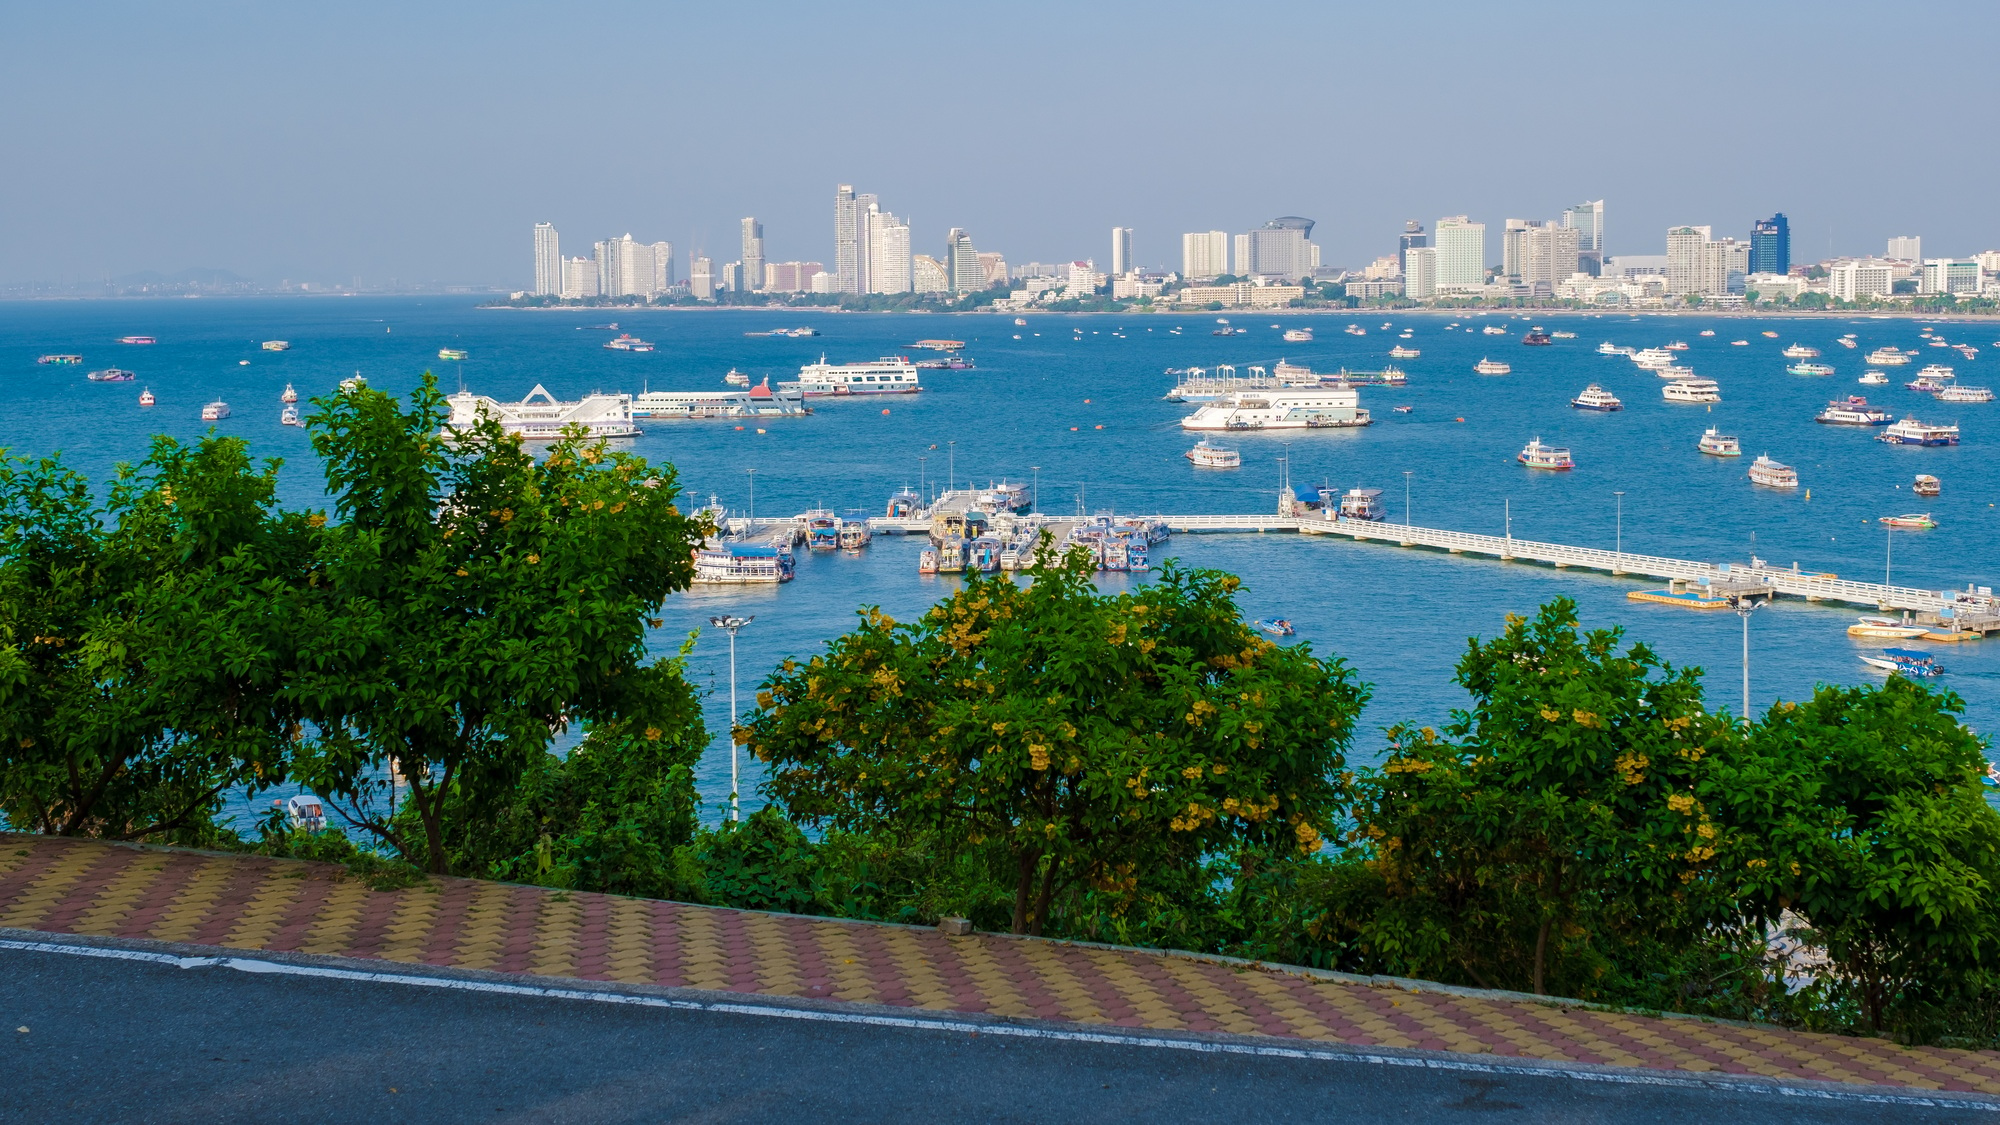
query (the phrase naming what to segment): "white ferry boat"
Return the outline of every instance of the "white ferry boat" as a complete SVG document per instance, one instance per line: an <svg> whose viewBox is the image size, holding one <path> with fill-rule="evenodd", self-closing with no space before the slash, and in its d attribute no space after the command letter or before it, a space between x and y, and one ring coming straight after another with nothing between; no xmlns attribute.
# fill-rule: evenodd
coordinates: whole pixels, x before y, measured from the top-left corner
<svg viewBox="0 0 2000 1125"><path fill-rule="evenodd" d="M1649 348L1629 354L1633 363L1643 368L1655 368L1671 366L1675 360L1674 353L1664 348Z"/></svg>
<svg viewBox="0 0 2000 1125"><path fill-rule="evenodd" d="M604 343L602 347L606 349L634 352L650 352L654 350L655 345L626 333L620 335Z"/></svg>
<svg viewBox="0 0 2000 1125"><path fill-rule="evenodd" d="M1722 401L1716 380L1704 378L1692 378L1670 382L1662 387L1663 398L1668 402L1691 403L1714 403Z"/></svg>
<svg viewBox="0 0 2000 1125"><path fill-rule="evenodd" d="M1283 331L1282 339L1287 342L1311 342L1315 338L1312 328L1294 328Z"/></svg>
<svg viewBox="0 0 2000 1125"><path fill-rule="evenodd" d="M1555 339L1574 339L1578 336L1575 332L1562 330L1558 330L1550 334Z"/></svg>
<svg viewBox="0 0 2000 1125"><path fill-rule="evenodd" d="M1392 348L1389 353L1391 358L1400 359L1418 358L1421 354L1420 349L1399 345Z"/></svg>
<svg viewBox="0 0 2000 1125"><path fill-rule="evenodd" d="M1787 359L1808 359L1817 358L1823 353L1817 348L1795 343L1783 349L1781 354Z"/></svg>
<svg viewBox="0 0 2000 1125"><path fill-rule="evenodd" d="M281 402L288 404L295 403L299 400L299 396L292 384L288 383L285 389L281 394Z"/></svg>
<svg viewBox="0 0 2000 1125"><path fill-rule="evenodd" d="M1823 424L1851 426L1886 426L1894 420L1892 414L1882 409L1869 406L1865 396L1851 395L1844 400L1832 400L1815 418L1816 422Z"/></svg>
<svg viewBox="0 0 2000 1125"><path fill-rule="evenodd" d="M1671 351L1684 351L1688 350L1689 345L1682 341L1674 341L1662 346L1662 350Z"/></svg>
<svg viewBox="0 0 2000 1125"><path fill-rule="evenodd" d="M1949 446L1959 444L1960 436L1958 425L1937 425L1924 423L1912 417L1907 417L1886 428L1876 439L1885 443L1924 446Z"/></svg>
<svg viewBox="0 0 2000 1125"><path fill-rule="evenodd" d="M1337 509L1338 518L1372 521L1381 521L1386 517L1386 511L1381 501L1382 490L1378 488L1355 487L1341 494Z"/></svg>
<svg viewBox="0 0 2000 1125"><path fill-rule="evenodd" d="M1589 384L1579 395L1572 399L1570 404L1577 409L1606 412L1622 410L1622 402L1613 394L1603 389L1598 384Z"/></svg>
<svg viewBox="0 0 2000 1125"><path fill-rule="evenodd" d="M851 364L829 364L823 355L819 362L802 366L797 382L780 384L780 390L796 389L808 397L918 393L921 389L918 368L906 357L883 357L871 362Z"/></svg>
<svg viewBox="0 0 2000 1125"><path fill-rule="evenodd" d="M1606 356L1622 356L1630 358L1636 353L1634 348L1615 345L1607 341L1600 344L1596 350L1598 354Z"/></svg>
<svg viewBox="0 0 2000 1125"><path fill-rule="evenodd" d="M1208 439L1204 438L1183 455L1197 468L1230 469L1241 467L1242 461L1240 451L1214 445Z"/></svg>
<svg viewBox="0 0 2000 1125"><path fill-rule="evenodd" d="M448 347L439 349L438 356L439 360L458 362L468 358L469 354L465 349L450 348Z"/></svg>
<svg viewBox="0 0 2000 1125"><path fill-rule="evenodd" d="M1803 376L1829 376L1834 374L1835 369L1829 365L1804 361L1787 366L1786 371L1791 374Z"/></svg>
<svg viewBox="0 0 2000 1125"><path fill-rule="evenodd" d="M1673 365L1665 367L1651 369L1657 376L1663 379L1685 379L1697 377L1695 371L1689 367Z"/></svg>
<svg viewBox="0 0 2000 1125"><path fill-rule="evenodd" d="M1984 403L1993 401L1995 397L1993 391L1987 388L1957 385L1941 388L1936 395L1937 401L1956 403Z"/></svg>
<svg viewBox="0 0 2000 1125"><path fill-rule="evenodd" d="M1267 391L1238 391L1205 405L1181 421L1182 428L1194 431L1243 431L1361 427L1372 423L1368 410L1359 406L1359 392L1349 385L1323 388L1283 388Z"/></svg>
<svg viewBox="0 0 2000 1125"><path fill-rule="evenodd" d="M1517 456L1517 461L1532 469L1551 470L1568 470L1574 468L1574 462L1569 449L1546 445L1537 437L1530 441Z"/></svg>
<svg viewBox="0 0 2000 1125"><path fill-rule="evenodd" d="M1902 351L1889 347L1882 347L1868 354L1864 362L1878 366L1899 366L1909 363L1909 358Z"/></svg>
<svg viewBox="0 0 2000 1125"><path fill-rule="evenodd" d="M1890 381L1887 375L1878 371L1868 371L1857 380L1860 384L1869 385L1887 385Z"/></svg>
<svg viewBox="0 0 2000 1125"><path fill-rule="evenodd" d="M219 399L202 407L201 418L205 421L217 421L229 417L230 409L227 403Z"/></svg>
<svg viewBox="0 0 2000 1125"><path fill-rule="evenodd" d="M732 585L737 584L775 584L789 581L794 577L795 561L788 551L768 544L729 543L701 548L693 552L694 575L692 581L696 584Z"/></svg>
<svg viewBox="0 0 2000 1125"><path fill-rule="evenodd" d="M1780 489L1797 489L1800 482L1795 469L1774 460L1761 453L1749 469L1749 477L1753 484Z"/></svg>
<svg viewBox="0 0 2000 1125"><path fill-rule="evenodd" d="M1504 362L1494 361L1489 358L1483 358L1474 367L1475 372L1482 375L1504 375L1511 373L1511 366Z"/></svg>
<svg viewBox="0 0 2000 1125"><path fill-rule="evenodd" d="M1916 379L1906 384L1906 388L1923 393L1936 393L1955 379L1955 370L1947 365L1934 364L1928 365L1919 372Z"/></svg>
<svg viewBox="0 0 2000 1125"><path fill-rule="evenodd" d="M723 383L731 386L748 388L751 384L750 376L733 368L723 376Z"/></svg>
<svg viewBox="0 0 2000 1125"><path fill-rule="evenodd" d="M1711 427L1704 432L1698 443L1698 452L1708 455L1722 457L1736 457L1741 455L1740 442L1736 437L1722 434L1717 428Z"/></svg>
<svg viewBox="0 0 2000 1125"><path fill-rule="evenodd" d="M812 408L805 403L803 394L795 390L772 391L767 379L750 389L718 392L643 392L632 399L633 418L694 419L735 419L757 417L801 416L812 413Z"/></svg>
<svg viewBox="0 0 2000 1125"><path fill-rule="evenodd" d="M575 402L560 402L539 383L519 403L507 403L463 390L446 398L452 413L445 425L446 433L469 428L482 416L495 418L506 432L528 440L557 440L567 427L582 426L592 438L628 437L641 432L633 423L633 395L596 393Z"/></svg>
<svg viewBox="0 0 2000 1125"><path fill-rule="evenodd" d="M280 352L289 350L290 346L289 342L284 340L268 340L262 342L261 346L262 350L270 352Z"/></svg>

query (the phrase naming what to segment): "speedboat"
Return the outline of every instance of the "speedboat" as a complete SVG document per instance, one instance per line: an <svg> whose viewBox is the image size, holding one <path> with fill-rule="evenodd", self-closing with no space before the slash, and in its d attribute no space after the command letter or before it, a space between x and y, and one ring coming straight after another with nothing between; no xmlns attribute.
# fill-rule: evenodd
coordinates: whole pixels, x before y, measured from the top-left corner
<svg viewBox="0 0 2000 1125"><path fill-rule="evenodd" d="M1931 678L1942 674L1944 669L1930 654L1915 650L1889 648L1883 650L1880 657L1862 654L1859 659L1872 667L1910 678Z"/></svg>
<svg viewBox="0 0 2000 1125"><path fill-rule="evenodd" d="M1790 490L1797 489L1800 484L1795 468L1776 461L1761 453L1749 470L1749 477L1753 484L1774 488Z"/></svg>
<svg viewBox="0 0 2000 1125"><path fill-rule="evenodd" d="M1857 622L1846 629L1849 636L1894 639L1910 639L1921 636L1928 631L1927 627L1914 625L1910 622L1882 616L1861 616Z"/></svg>
<svg viewBox="0 0 2000 1125"><path fill-rule="evenodd" d="M295 405L286 405L281 412L280 424L286 426L302 426L299 411Z"/></svg>
<svg viewBox="0 0 2000 1125"><path fill-rule="evenodd" d="M1938 525L1929 513L1907 513L1902 515L1878 517L1878 522L1893 528L1912 530L1926 530L1933 529Z"/></svg>
<svg viewBox="0 0 2000 1125"><path fill-rule="evenodd" d="M1279 618L1266 618L1257 620L1255 624L1259 630L1274 636L1295 636L1295 629L1288 620Z"/></svg>
<svg viewBox="0 0 2000 1125"><path fill-rule="evenodd" d="M1869 406L1865 396L1851 395L1844 400L1833 400L1815 417L1815 421L1824 424L1852 426L1870 426L1887 425L1894 420L1890 412Z"/></svg>
<svg viewBox="0 0 2000 1125"><path fill-rule="evenodd" d="M1622 403L1615 395L1596 384L1590 384L1579 395L1572 399L1570 405L1575 409L1605 412L1622 410Z"/></svg>
<svg viewBox="0 0 2000 1125"><path fill-rule="evenodd" d="M144 389L139 397L138 404L142 407L150 407L156 404L156 399L150 389Z"/></svg>
<svg viewBox="0 0 2000 1125"><path fill-rule="evenodd" d="M1569 449L1546 445L1536 436L1517 456L1517 461L1532 469L1551 470L1568 470L1574 468L1574 462Z"/></svg>
<svg viewBox="0 0 2000 1125"><path fill-rule="evenodd" d="M1494 361L1489 358L1483 358L1474 367L1475 372L1482 375L1504 375L1511 373L1511 366L1503 362Z"/></svg>

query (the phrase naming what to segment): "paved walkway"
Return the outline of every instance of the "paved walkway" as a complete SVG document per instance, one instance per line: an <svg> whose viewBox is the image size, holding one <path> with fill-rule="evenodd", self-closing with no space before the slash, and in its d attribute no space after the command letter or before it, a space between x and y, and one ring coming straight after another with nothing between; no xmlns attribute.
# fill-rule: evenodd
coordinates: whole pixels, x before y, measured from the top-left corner
<svg viewBox="0 0 2000 1125"><path fill-rule="evenodd" d="M453 879L396 891L374 891L337 866L0 834L0 928L362 958L460 968L1152 1029L1276 1036L1366 1046L1490 1054L1550 1061L2000 1094L2000 1053L1897 1046L1886 1041L1560 1007L1544 1003L1361 984L1206 959L993 935L949 937L933 930L788 916Z"/></svg>

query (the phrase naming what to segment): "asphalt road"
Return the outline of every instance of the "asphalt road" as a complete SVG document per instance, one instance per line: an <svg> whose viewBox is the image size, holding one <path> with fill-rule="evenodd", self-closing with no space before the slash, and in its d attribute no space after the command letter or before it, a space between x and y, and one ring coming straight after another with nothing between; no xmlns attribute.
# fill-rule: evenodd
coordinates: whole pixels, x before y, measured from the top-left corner
<svg viewBox="0 0 2000 1125"><path fill-rule="evenodd" d="M1137 1044L1022 1038L956 1029L916 1029L456 990L0 949L0 1121L125 1122L237 1121L608 1122L656 1120L938 1122L1201 1121L1763 1122L2000 1121L2000 1114L1977 1110L1546 1076L1455 1071L1334 1058L1276 1058L1200 1052Z"/></svg>

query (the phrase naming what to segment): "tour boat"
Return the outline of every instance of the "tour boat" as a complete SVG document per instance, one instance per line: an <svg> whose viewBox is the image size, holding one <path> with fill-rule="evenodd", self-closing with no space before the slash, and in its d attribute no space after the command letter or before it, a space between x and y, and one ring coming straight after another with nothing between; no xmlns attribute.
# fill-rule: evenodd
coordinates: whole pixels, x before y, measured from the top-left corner
<svg viewBox="0 0 2000 1125"><path fill-rule="evenodd" d="M1668 367L1650 369L1660 378L1673 380L1695 378L1696 374L1692 368L1680 366L1666 366Z"/></svg>
<svg viewBox="0 0 2000 1125"><path fill-rule="evenodd" d="M1551 346L1553 341L1552 337L1540 329L1533 329L1524 335L1521 340L1522 344L1528 346Z"/></svg>
<svg viewBox="0 0 2000 1125"><path fill-rule="evenodd" d="M1795 359L1807 359L1818 358L1821 354L1819 349L1796 343L1784 348L1781 354L1786 358Z"/></svg>
<svg viewBox="0 0 2000 1125"><path fill-rule="evenodd" d="M1577 335L1575 332L1563 331L1558 330L1552 333L1553 339L1575 339Z"/></svg>
<svg viewBox="0 0 2000 1125"><path fill-rule="evenodd" d="M1774 460L1761 453L1749 469L1749 478L1754 484L1781 489L1795 489L1799 487L1799 479L1795 469Z"/></svg>
<svg viewBox="0 0 2000 1125"><path fill-rule="evenodd" d="M900 394L917 393L922 390L916 366L906 356L885 357L869 362L846 364L829 364L823 354L818 362L802 366L796 382L780 383L780 390L797 390L808 397L842 396L868 394Z"/></svg>
<svg viewBox="0 0 2000 1125"><path fill-rule="evenodd" d="M1850 395L1845 400L1833 400L1815 417L1815 421L1824 424L1851 426L1886 426L1894 420L1893 414L1879 408L1870 407L1864 396Z"/></svg>
<svg viewBox="0 0 2000 1125"><path fill-rule="evenodd" d="M284 340L269 340L261 342L261 349L270 352L280 352L289 350L290 346L289 342Z"/></svg>
<svg viewBox="0 0 2000 1125"><path fill-rule="evenodd" d="M722 377L725 384L740 387L748 387L751 383L750 376L733 368Z"/></svg>
<svg viewBox="0 0 2000 1125"><path fill-rule="evenodd" d="M815 551L828 551L837 549L839 544L839 532L843 522L832 511L817 509L805 513L799 518L804 521L808 549Z"/></svg>
<svg viewBox="0 0 2000 1125"><path fill-rule="evenodd" d="M1899 350L1889 347L1882 347L1870 353L1865 360L1868 364L1880 366L1900 366L1908 363L1910 359Z"/></svg>
<svg viewBox="0 0 2000 1125"><path fill-rule="evenodd" d="M1422 354L1419 349L1399 345L1392 348L1389 353L1391 358L1401 359L1418 358Z"/></svg>
<svg viewBox="0 0 2000 1125"><path fill-rule="evenodd" d="M1929 425L1910 416L1890 425L1876 439L1891 444L1927 446L1950 446L1959 444L1960 436L1958 425Z"/></svg>
<svg viewBox="0 0 2000 1125"><path fill-rule="evenodd" d="M843 521L838 534L839 547L843 550L854 551L864 548L872 541L872 532L865 520L856 519Z"/></svg>
<svg viewBox="0 0 2000 1125"><path fill-rule="evenodd" d="M80 365L83 359L81 355L65 353L61 354L46 354L38 357L36 363L46 365L50 364L61 365Z"/></svg>
<svg viewBox="0 0 2000 1125"><path fill-rule="evenodd" d="M626 333L620 335L606 342L602 345L605 349L635 352L650 352L654 350L655 345Z"/></svg>
<svg viewBox="0 0 2000 1125"><path fill-rule="evenodd" d="M1287 342L1311 342L1315 338L1312 328L1292 328L1284 331L1282 339Z"/></svg>
<svg viewBox="0 0 2000 1125"><path fill-rule="evenodd" d="M230 410L226 402L219 399L202 407L201 418L205 421L217 421L229 416Z"/></svg>
<svg viewBox="0 0 2000 1125"><path fill-rule="evenodd" d="M1907 513L1896 516L1878 517L1878 522L1893 528L1903 529L1926 530L1933 529L1938 525L1929 513Z"/></svg>
<svg viewBox="0 0 2000 1125"><path fill-rule="evenodd" d="M1386 512L1380 500L1382 489L1357 487L1348 490L1341 495L1337 511L1339 518L1372 521L1381 521L1386 517Z"/></svg>
<svg viewBox="0 0 2000 1125"><path fill-rule="evenodd" d="M1606 412L1622 410L1622 402L1611 392L1606 391L1596 384L1590 384L1577 396L1571 400L1572 407L1577 409Z"/></svg>
<svg viewBox="0 0 2000 1125"><path fill-rule="evenodd" d="M1722 457L1736 457L1741 455L1740 443L1736 437L1721 434L1718 429L1711 427L1704 432L1698 443L1698 451L1704 454Z"/></svg>
<svg viewBox="0 0 2000 1125"><path fill-rule="evenodd" d="M1701 378L1680 379L1662 386L1662 395L1666 401L1684 403L1715 403L1721 401L1718 385L1714 379Z"/></svg>
<svg viewBox="0 0 2000 1125"><path fill-rule="evenodd" d="M129 335L120 338L119 343L131 345L150 345L156 343L155 337L148 335Z"/></svg>
<svg viewBox="0 0 2000 1125"><path fill-rule="evenodd" d="M136 374L132 371L115 368L109 368L104 370L89 372L86 376L87 381L100 382L128 382L136 379Z"/></svg>
<svg viewBox="0 0 2000 1125"><path fill-rule="evenodd" d="M1194 467L1222 469L1239 468L1243 462L1239 451L1214 445L1204 438L1183 455Z"/></svg>
<svg viewBox="0 0 2000 1125"><path fill-rule="evenodd" d="M1482 328L1481 333L1488 335L1502 336L1508 334L1509 330L1503 327L1489 325Z"/></svg>
<svg viewBox="0 0 2000 1125"><path fill-rule="evenodd" d="M1627 347L1622 347L1607 341L1600 344L1596 350L1598 354L1608 356L1622 356L1629 357L1634 354L1634 349Z"/></svg>
<svg viewBox="0 0 2000 1125"><path fill-rule="evenodd" d="M1262 631L1275 636L1295 636L1295 629L1287 619L1275 618L1260 619L1255 623L1257 628Z"/></svg>
<svg viewBox="0 0 2000 1125"><path fill-rule="evenodd" d="M1927 474L1916 475L1913 485L1913 491L1919 496L1935 497L1941 494L1941 483L1938 477Z"/></svg>
<svg viewBox="0 0 2000 1125"><path fill-rule="evenodd" d="M1942 387L1936 394L1936 401L1958 403L1982 403L1994 401L1994 391L1986 388L1957 385Z"/></svg>
<svg viewBox="0 0 2000 1125"><path fill-rule="evenodd" d="M1483 358L1474 367L1475 372L1482 375L1504 375L1511 373L1511 366L1503 362L1493 361L1489 358Z"/></svg>
<svg viewBox="0 0 2000 1125"><path fill-rule="evenodd" d="M1861 660L1873 667L1909 678L1930 678L1941 674L1944 670L1930 654L1914 650L1891 648L1882 650L1882 656L1859 655Z"/></svg>
<svg viewBox="0 0 2000 1125"><path fill-rule="evenodd" d="M1662 350L1671 351L1687 351L1689 346L1683 341L1674 341L1667 344L1663 345Z"/></svg>
<svg viewBox="0 0 2000 1125"><path fill-rule="evenodd" d="M1529 442L1517 456L1517 461L1532 469L1553 470L1569 470L1575 466L1569 449L1544 445L1537 436Z"/></svg>
<svg viewBox="0 0 2000 1125"><path fill-rule="evenodd" d="M1787 366L1786 371L1791 374L1805 376L1829 376L1833 374L1835 369L1829 365L1810 362L1800 362Z"/></svg>
<svg viewBox="0 0 2000 1125"><path fill-rule="evenodd" d="M1909 389L1927 393L1934 393L1943 386L1955 380L1955 370L1950 365L1932 364L1921 369L1916 379L1906 385Z"/></svg>
<svg viewBox="0 0 2000 1125"><path fill-rule="evenodd" d="M142 407L150 407L156 405L156 398L149 388L143 390L138 400L138 404Z"/></svg>
<svg viewBox="0 0 2000 1125"><path fill-rule="evenodd" d="M724 545L699 548L693 552L694 573L692 581L696 584L734 585L739 584L776 584L792 580L795 573L795 560L788 550L769 544L729 543Z"/></svg>
<svg viewBox="0 0 2000 1125"><path fill-rule="evenodd" d="M1887 375L1878 371L1869 371L1857 379L1859 383L1866 385L1887 385L1890 381Z"/></svg>
<svg viewBox="0 0 2000 1125"><path fill-rule="evenodd" d="M1847 627L1847 634L1851 636L1887 639L1910 639L1921 636L1928 631L1928 627L1915 625L1894 618L1879 616L1861 616L1856 623Z"/></svg>
<svg viewBox="0 0 2000 1125"><path fill-rule="evenodd" d="M281 394L281 402L289 404L298 402L299 396L292 385L288 383L285 389Z"/></svg>
<svg viewBox="0 0 2000 1125"><path fill-rule="evenodd" d="M1672 352L1661 348L1649 348L1631 353L1630 358L1634 364L1643 368L1652 368L1672 366L1675 358Z"/></svg>
<svg viewBox="0 0 2000 1125"><path fill-rule="evenodd" d="M441 348L438 353L438 359L449 361L464 361L468 356L468 352L462 349L448 348Z"/></svg>
<svg viewBox="0 0 2000 1125"><path fill-rule="evenodd" d="M1359 392L1349 384L1338 384L1329 387L1234 391L1200 407L1194 414L1184 417L1180 424L1184 429L1196 431L1239 431L1363 427L1373 422L1367 409L1359 406Z"/></svg>
<svg viewBox="0 0 2000 1125"><path fill-rule="evenodd" d="M286 405L281 412L280 421L281 425L290 426L299 426L303 425L296 405Z"/></svg>

